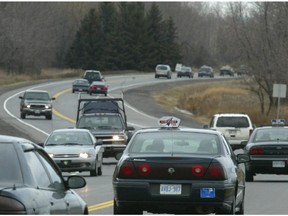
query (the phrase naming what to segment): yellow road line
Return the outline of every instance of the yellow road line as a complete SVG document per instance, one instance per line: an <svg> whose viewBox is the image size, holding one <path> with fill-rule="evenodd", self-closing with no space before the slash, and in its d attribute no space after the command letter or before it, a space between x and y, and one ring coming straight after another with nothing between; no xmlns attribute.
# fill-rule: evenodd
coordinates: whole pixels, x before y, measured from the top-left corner
<svg viewBox="0 0 288 216"><path fill-rule="evenodd" d="M109 201L101 203L94 205L88 207L89 212L94 211L95 211L105 208L113 206L113 200L112 200L110 201Z"/></svg>

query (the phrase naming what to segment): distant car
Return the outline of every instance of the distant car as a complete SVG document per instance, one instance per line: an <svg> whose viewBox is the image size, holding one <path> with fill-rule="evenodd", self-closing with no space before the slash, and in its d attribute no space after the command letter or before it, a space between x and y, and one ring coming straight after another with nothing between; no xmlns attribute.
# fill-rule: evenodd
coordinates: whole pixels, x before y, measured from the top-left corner
<svg viewBox="0 0 288 216"><path fill-rule="evenodd" d="M91 85L90 84L89 93L90 95L95 94L104 94L106 97L108 93L108 86L106 82L104 81L93 81Z"/></svg>
<svg viewBox="0 0 288 216"><path fill-rule="evenodd" d="M249 156L245 154L239 154L236 156L223 135L217 131L191 128L179 128L180 119L168 116L159 120L160 128L152 128L140 129L134 134L122 155L117 157L118 161L113 176L114 206L114 214L143 214L143 210L151 213L184 214L196 214L194 213L207 214L213 213L222 214L244 214L245 182L245 175L244 171L239 164L249 161Z"/></svg>
<svg viewBox="0 0 288 216"><path fill-rule="evenodd" d="M52 118L52 100L56 100L55 99L54 97L51 98L48 92L43 90L26 90L23 95L18 97L21 99L20 106L20 118L25 119L27 115L40 116L45 116L46 119L51 120Z"/></svg>
<svg viewBox="0 0 288 216"><path fill-rule="evenodd" d="M88 207L84 200L72 189L76 189L84 187L87 184L84 178L76 175L70 176L65 180L62 175L60 170L58 167L43 149L39 146L26 139L16 137L0 135L0 214L8 215L34 215L32 214L44 215L57 214L55 215L70 214L74 214L79 215L84 214L88 215Z"/></svg>
<svg viewBox="0 0 288 216"><path fill-rule="evenodd" d="M172 71L170 66L168 65L158 64L155 69L155 78L164 77L168 78L166 79L171 79L172 77Z"/></svg>
<svg viewBox="0 0 288 216"><path fill-rule="evenodd" d="M288 175L288 166L287 162L288 154L288 126L276 125L272 126L258 127L254 130L245 148L244 147L244 152L250 155L251 160L245 165L246 169L246 182L252 182L257 174L281 174Z"/></svg>
<svg viewBox="0 0 288 216"><path fill-rule="evenodd" d="M209 125L204 125L205 128L207 128L218 131L222 132L225 136L231 145L234 150L242 147L244 146L240 143L243 141L247 141L249 138L255 127L252 122L250 118L247 114L243 113L217 113L212 117Z"/></svg>
<svg viewBox="0 0 288 216"><path fill-rule="evenodd" d="M102 175L102 171L103 151L104 151L101 147L101 142L97 143L95 138L89 130L85 129L59 129L52 132L45 141L43 146L46 151L49 155L60 168L64 172L89 171L91 176Z"/></svg>
<svg viewBox="0 0 288 216"><path fill-rule="evenodd" d="M182 78L180 77L184 77L193 78L194 76L194 74L191 67L182 66L181 70L177 72L177 77Z"/></svg>
<svg viewBox="0 0 288 216"><path fill-rule="evenodd" d="M208 77L212 78L214 77L214 73L213 68L209 66L208 66L205 65L201 66L198 72L198 77Z"/></svg>
<svg viewBox="0 0 288 216"><path fill-rule="evenodd" d="M105 81L105 79L102 75L100 71L94 70L86 70L83 77L84 79L88 80L89 84L92 84L92 82L97 81Z"/></svg>
<svg viewBox="0 0 288 216"><path fill-rule="evenodd" d="M73 81L72 86L72 93L77 92L85 92L89 93L90 85L87 79L77 79Z"/></svg>
<svg viewBox="0 0 288 216"><path fill-rule="evenodd" d="M226 76L224 75L234 76L235 73L233 68L229 66L224 66L220 68L220 76Z"/></svg>

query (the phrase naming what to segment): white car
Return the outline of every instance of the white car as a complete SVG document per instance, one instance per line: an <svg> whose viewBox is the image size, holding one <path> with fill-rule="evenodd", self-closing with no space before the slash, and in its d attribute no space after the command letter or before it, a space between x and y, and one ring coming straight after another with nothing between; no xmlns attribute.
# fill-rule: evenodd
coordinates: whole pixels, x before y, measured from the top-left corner
<svg viewBox="0 0 288 216"><path fill-rule="evenodd" d="M241 113L218 113L220 114L215 114L212 118L209 125L205 125L204 128L208 128L214 130L222 132L230 144L233 149L241 148L242 147L241 142L246 141L248 140L250 136L253 131L254 127L250 118L247 114Z"/></svg>
<svg viewBox="0 0 288 216"><path fill-rule="evenodd" d="M171 79L172 77L172 71L170 66L168 65L158 64L155 69L155 78L163 77L167 77L167 79Z"/></svg>

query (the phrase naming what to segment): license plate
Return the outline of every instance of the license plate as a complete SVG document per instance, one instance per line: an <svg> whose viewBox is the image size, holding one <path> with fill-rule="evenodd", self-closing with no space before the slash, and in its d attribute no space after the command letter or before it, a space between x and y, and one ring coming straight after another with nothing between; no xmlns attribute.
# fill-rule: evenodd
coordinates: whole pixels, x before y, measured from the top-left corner
<svg viewBox="0 0 288 216"><path fill-rule="evenodd" d="M101 90L101 88L97 88L97 90Z"/></svg>
<svg viewBox="0 0 288 216"><path fill-rule="evenodd" d="M215 188L201 188L200 193L200 197L203 198L215 198Z"/></svg>
<svg viewBox="0 0 288 216"><path fill-rule="evenodd" d="M229 132L228 130L229 134L236 134L236 130L229 130Z"/></svg>
<svg viewBox="0 0 288 216"><path fill-rule="evenodd" d="M173 184L161 184L160 187L160 194L167 195L180 195L182 190L182 188L181 184L171 185Z"/></svg>
<svg viewBox="0 0 288 216"><path fill-rule="evenodd" d="M272 166L272 167L281 168L285 167L285 161L273 161Z"/></svg>
<svg viewBox="0 0 288 216"><path fill-rule="evenodd" d="M35 110L35 114L40 114L40 110Z"/></svg>

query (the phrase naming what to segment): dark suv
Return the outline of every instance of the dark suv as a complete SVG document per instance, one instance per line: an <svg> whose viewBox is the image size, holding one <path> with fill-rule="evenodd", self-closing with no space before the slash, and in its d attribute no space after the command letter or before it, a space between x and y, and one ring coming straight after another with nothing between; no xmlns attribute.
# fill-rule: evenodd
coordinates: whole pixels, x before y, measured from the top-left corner
<svg viewBox="0 0 288 216"><path fill-rule="evenodd" d="M55 98L51 98L48 92L43 90L26 90L23 96L18 96L21 100L20 105L20 115L22 119L26 119L26 115L41 116L45 116L47 120L51 120L52 118L52 100L55 100Z"/></svg>

